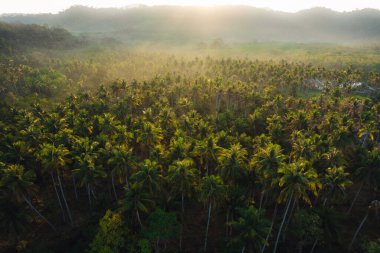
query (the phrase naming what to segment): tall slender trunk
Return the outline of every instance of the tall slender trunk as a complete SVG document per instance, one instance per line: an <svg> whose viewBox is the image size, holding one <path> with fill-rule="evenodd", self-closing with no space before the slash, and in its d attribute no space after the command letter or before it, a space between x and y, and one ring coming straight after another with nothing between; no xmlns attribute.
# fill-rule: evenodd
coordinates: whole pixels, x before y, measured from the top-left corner
<svg viewBox="0 0 380 253"><path fill-rule="evenodd" d="M313 253L315 248L316 247L319 240L318 238L317 238L314 243L311 249L310 253Z"/></svg>
<svg viewBox="0 0 380 253"><path fill-rule="evenodd" d="M289 214L288 218L285 225L283 233L285 238L285 236L286 232L292 216L293 216L295 205L296 207L296 202L298 201L294 200L292 206L292 207Z"/></svg>
<svg viewBox="0 0 380 253"><path fill-rule="evenodd" d="M184 212L184 194L182 191L181 198L181 208L183 214Z"/></svg>
<svg viewBox="0 0 380 253"><path fill-rule="evenodd" d="M62 212L63 220L65 223L66 221L65 212L63 208L63 206L60 199L58 191L56 185L55 180L53 174L53 172L50 173L52 179L55 192L60 206Z"/></svg>
<svg viewBox="0 0 380 253"><path fill-rule="evenodd" d="M92 205L90 190L89 184L87 182L86 188L89 202L90 208Z"/></svg>
<svg viewBox="0 0 380 253"><path fill-rule="evenodd" d="M115 187L114 173L112 170L111 174L111 178L113 191L114 193L115 199L117 202L118 199Z"/></svg>
<svg viewBox="0 0 380 253"><path fill-rule="evenodd" d="M125 175L126 187L129 188L130 187L129 180L128 181L129 174L127 169L125 169Z"/></svg>
<svg viewBox="0 0 380 253"><path fill-rule="evenodd" d="M364 185L364 181L363 181L360 186L360 187L355 196L352 202L348 211L347 210L347 214L350 214L351 211L361 191Z"/></svg>
<svg viewBox="0 0 380 253"><path fill-rule="evenodd" d="M361 222L359 226L355 232L355 233L349 246L348 251L349 252L351 251L353 244L355 240L363 226L368 217L369 214L367 210L367 213Z"/></svg>
<svg viewBox="0 0 380 253"><path fill-rule="evenodd" d="M142 223L140 217L139 212L140 211L136 210L136 213L138 221L142 229Z"/></svg>
<svg viewBox="0 0 380 253"><path fill-rule="evenodd" d="M259 211L261 211L262 206L265 193L265 191L261 191L260 198L259 207Z"/></svg>
<svg viewBox="0 0 380 253"><path fill-rule="evenodd" d="M155 252L158 253L159 253L159 241L160 241L159 237L157 237L156 244L156 248Z"/></svg>
<svg viewBox="0 0 380 253"><path fill-rule="evenodd" d="M90 186L90 190L92 195L95 200L97 199L95 193L94 186L93 188L90 184L89 188Z"/></svg>
<svg viewBox="0 0 380 253"><path fill-rule="evenodd" d="M74 191L76 199L77 201L78 199L77 189L75 177L74 176L72 177L73 181Z"/></svg>
<svg viewBox="0 0 380 253"><path fill-rule="evenodd" d="M48 219L43 216L33 205L26 197L27 196L23 195L22 196L24 200L32 209L34 211L51 227L55 232L56 230L56 229L54 225L48 221Z"/></svg>
<svg viewBox="0 0 380 253"><path fill-rule="evenodd" d="M57 171L57 176L61 192L63 198L68 214L71 225L73 225L73 222L70 209L67 203L63 189L63 188L60 177L58 172Z"/></svg>
<svg viewBox="0 0 380 253"><path fill-rule="evenodd" d="M281 235L282 229L286 219L289 209L290 206L293 198L293 192L294 194L293 190L289 198L289 200L287 204L283 219L282 220L278 233L274 247L273 253L276 253L279 239Z"/></svg>
<svg viewBox="0 0 380 253"><path fill-rule="evenodd" d="M184 194L182 191L181 196L181 223L182 225L180 230L180 234L179 243L180 251L182 251L182 242L183 234L184 218Z"/></svg>
<svg viewBox="0 0 380 253"><path fill-rule="evenodd" d="M273 216L272 219L271 225L266 238L265 243L262 248L261 253L263 253L264 252L269 240L269 238L271 234L275 221L277 214L278 204L276 201L276 203Z"/></svg>
<svg viewBox="0 0 380 253"><path fill-rule="evenodd" d="M229 224L229 219L230 209L230 205L227 210L226 219L226 237L228 237L229 226L228 222Z"/></svg>
<svg viewBox="0 0 380 253"><path fill-rule="evenodd" d="M206 251L207 247L207 243L208 235L209 227L211 215L212 204L210 200L209 204L208 213L208 217L206 229L205 240L204 247L204 251Z"/></svg>

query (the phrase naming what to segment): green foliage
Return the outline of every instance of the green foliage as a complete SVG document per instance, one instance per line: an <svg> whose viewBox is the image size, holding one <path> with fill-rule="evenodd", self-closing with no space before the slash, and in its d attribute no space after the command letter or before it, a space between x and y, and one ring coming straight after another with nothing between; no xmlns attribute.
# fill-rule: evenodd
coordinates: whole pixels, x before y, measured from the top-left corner
<svg viewBox="0 0 380 253"><path fill-rule="evenodd" d="M65 48L72 47L79 44L79 40L77 39L66 30L61 28L50 28L45 26L21 24L22 23L14 24L0 22L0 53L13 54L18 51L22 51L28 48Z"/></svg>
<svg viewBox="0 0 380 253"><path fill-rule="evenodd" d="M105 214L99 222L99 228L97 233L95 237L91 243L88 252L93 253L116 253L120 252L126 245L127 240L128 232L121 214L107 210Z"/></svg>
<svg viewBox="0 0 380 253"><path fill-rule="evenodd" d="M149 241L145 239L142 239L138 241L139 252L142 253L150 253L152 252L151 247Z"/></svg>
<svg viewBox="0 0 380 253"><path fill-rule="evenodd" d="M380 252L380 241L378 240L374 241L372 241L368 242L367 246L366 247L366 252L371 253L375 253Z"/></svg>
<svg viewBox="0 0 380 253"><path fill-rule="evenodd" d="M265 218L262 211L261 211L251 206L246 209L239 209L239 218L235 221L231 222L230 226L231 225L235 232L235 234L230 241L233 243L237 243L242 244L245 249L249 252L259 252L266 243L266 237L269 232L270 226L270 221Z"/></svg>
<svg viewBox="0 0 380 253"><path fill-rule="evenodd" d="M103 49L84 52L57 52L49 58L41 52L27 55L1 65L0 92L4 100L0 104L0 223L0 247L25 239L30 240L27 247L56 250L62 242L78 240L82 243L61 250L81 250L91 237L90 252L180 251L193 252L203 247L211 251L257 250L273 245L278 234L280 251L291 252L297 247L309 250L315 245L315 251L344 251L346 241L354 234L352 223L359 224L364 202L375 198L379 188L379 140L380 102L372 93L357 95L375 89L376 85L353 88L353 82L367 82L367 73L354 66L341 68L295 61L269 61L234 58L179 56L175 54ZM101 220L96 237L86 235L83 231L92 231L93 218L111 208ZM367 224L360 229L360 236L373 241L379 232ZM64 231L65 239L60 239L43 227L48 221L43 215L49 218L53 230ZM58 92L46 93L40 88L35 95L28 94L36 84ZM368 221L379 210L372 207ZM376 75L372 73L368 78L376 82ZM345 214L350 203L353 211ZM222 250L227 241L232 243ZM314 96L305 96L309 91Z"/></svg>
<svg viewBox="0 0 380 253"><path fill-rule="evenodd" d="M296 239L297 243L297 247L312 246L315 240L320 240L323 233L322 227L322 223L319 216L315 213L309 210L301 210L296 212L292 220L289 228L291 233Z"/></svg>
<svg viewBox="0 0 380 253"><path fill-rule="evenodd" d="M160 240L164 241L175 237L179 235L180 225L178 224L176 214L173 212L166 212L158 207L148 216L146 225L142 232L145 238L147 238L152 243L158 244L159 239ZM154 246L157 247L158 245Z"/></svg>

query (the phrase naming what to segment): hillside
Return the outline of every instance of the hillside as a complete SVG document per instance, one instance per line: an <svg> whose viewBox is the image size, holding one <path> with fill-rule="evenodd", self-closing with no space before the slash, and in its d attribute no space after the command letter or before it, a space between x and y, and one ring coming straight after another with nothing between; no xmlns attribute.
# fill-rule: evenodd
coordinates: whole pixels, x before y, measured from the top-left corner
<svg viewBox="0 0 380 253"><path fill-rule="evenodd" d="M12 24L0 22L0 53L9 54L19 51L21 51L32 48L65 48L72 47L78 44L79 40L76 38L66 30L61 28L51 28L44 26L36 25L16 24Z"/></svg>
<svg viewBox="0 0 380 253"><path fill-rule="evenodd" d="M148 41L159 42L182 42L187 41L195 42L212 40L218 38L231 42L270 41L299 42L359 43L364 42L377 42L380 38L380 10L367 9L342 13L323 8L315 8L294 13L280 12L244 6L214 7L205 8L193 7L160 6L152 7L141 6L122 9L111 8L105 9L98 9L80 6L75 6L57 14L19 15L6 15L0 16L0 20L8 22L19 22L29 24L37 24L63 27L73 33L109 37L131 42Z"/></svg>

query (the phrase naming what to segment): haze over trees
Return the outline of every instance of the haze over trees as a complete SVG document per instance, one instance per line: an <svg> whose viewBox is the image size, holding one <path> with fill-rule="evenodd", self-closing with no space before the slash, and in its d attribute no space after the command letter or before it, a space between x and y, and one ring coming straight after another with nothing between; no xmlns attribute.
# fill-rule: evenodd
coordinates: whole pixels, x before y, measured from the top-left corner
<svg viewBox="0 0 380 253"><path fill-rule="evenodd" d="M295 42L361 43L366 42L377 42L380 38L380 10L366 9L340 13L326 8L315 8L294 13L288 13L268 10L245 6L226 6L202 8L196 7L157 6L153 7L141 6L119 9L113 8L99 9L80 6L75 6L57 14L9 15L0 16L0 20L8 22L21 22L27 24L38 24L64 28L73 33L116 38L122 41L134 42L149 41L160 41L176 43L206 41L218 38L231 42L272 41Z"/></svg>

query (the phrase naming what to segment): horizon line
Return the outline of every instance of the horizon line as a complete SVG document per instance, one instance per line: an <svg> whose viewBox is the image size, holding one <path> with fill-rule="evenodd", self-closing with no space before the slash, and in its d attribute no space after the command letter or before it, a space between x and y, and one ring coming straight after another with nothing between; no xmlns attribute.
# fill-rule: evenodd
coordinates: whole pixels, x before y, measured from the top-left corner
<svg viewBox="0 0 380 253"><path fill-rule="evenodd" d="M204 8L227 7L247 7L265 10L276 12L280 12L284 13L295 14L300 12L319 8L329 10L333 12L342 13L348 13L357 11L370 10L375 10L380 12L380 9L372 7L358 8L350 10L338 10L331 8L323 6L316 6L308 8L298 10L294 11L274 9L269 7L259 7L254 5L242 4L213 4L207 5L185 4L131 4L123 6L117 6L99 7L80 4L75 4L77 5L72 5L64 9L59 11L45 12L0 12L0 15L31 15L48 14L55 15L66 11L74 7L83 7L87 8L100 10L101 9L116 9L123 10L136 8L151 7L180 7L187 8L185 7L200 8Z"/></svg>

